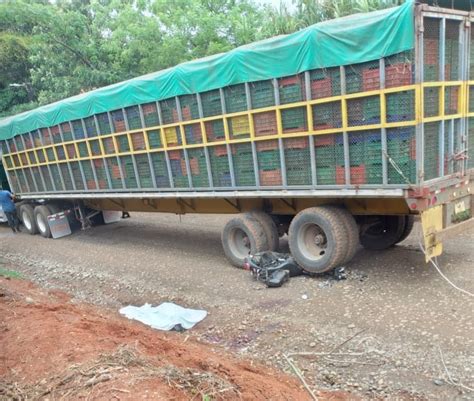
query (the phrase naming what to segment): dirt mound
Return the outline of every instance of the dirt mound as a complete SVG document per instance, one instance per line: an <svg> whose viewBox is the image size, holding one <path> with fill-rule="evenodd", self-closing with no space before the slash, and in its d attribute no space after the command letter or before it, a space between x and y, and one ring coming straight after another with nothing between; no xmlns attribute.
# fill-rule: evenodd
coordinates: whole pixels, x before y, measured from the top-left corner
<svg viewBox="0 0 474 401"><path fill-rule="evenodd" d="M41 290L27 281L0 278L0 350L0 374L3 379L0 383L0 399L45 399L132 400L145 398L159 400L211 400L224 399L263 400L305 400L309 398L296 379L261 366L250 361L241 361L209 346L187 338L186 334L159 332L122 318L113 312L88 305L72 303L67 295L61 292ZM331 399L344 399L342 394L331 394Z"/></svg>

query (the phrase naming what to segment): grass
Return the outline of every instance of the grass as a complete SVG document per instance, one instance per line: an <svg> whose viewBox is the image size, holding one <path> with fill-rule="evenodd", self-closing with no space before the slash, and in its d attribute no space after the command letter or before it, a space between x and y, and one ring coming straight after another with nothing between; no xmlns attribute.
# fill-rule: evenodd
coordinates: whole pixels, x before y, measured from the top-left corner
<svg viewBox="0 0 474 401"><path fill-rule="evenodd" d="M0 276L2 276L8 278L21 279L22 277L20 273L15 271L4 269L0 267Z"/></svg>

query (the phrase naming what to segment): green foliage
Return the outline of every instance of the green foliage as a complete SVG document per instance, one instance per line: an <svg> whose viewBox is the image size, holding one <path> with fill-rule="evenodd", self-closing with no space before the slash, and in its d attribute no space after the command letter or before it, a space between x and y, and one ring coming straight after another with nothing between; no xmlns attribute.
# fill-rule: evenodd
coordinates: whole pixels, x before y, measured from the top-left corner
<svg viewBox="0 0 474 401"><path fill-rule="evenodd" d="M262 6L254 0L54 0L2 0L0 4L0 109L0 116L9 115L113 83L169 67L182 62L226 51L253 41L276 35L290 33L320 21L357 12L368 11L393 5L397 0L294 0L294 7L287 8L282 5L277 9L270 6Z"/></svg>
<svg viewBox="0 0 474 401"><path fill-rule="evenodd" d="M22 277L20 273L15 271L8 270L6 269L0 268L0 276L2 276L8 278L21 279Z"/></svg>

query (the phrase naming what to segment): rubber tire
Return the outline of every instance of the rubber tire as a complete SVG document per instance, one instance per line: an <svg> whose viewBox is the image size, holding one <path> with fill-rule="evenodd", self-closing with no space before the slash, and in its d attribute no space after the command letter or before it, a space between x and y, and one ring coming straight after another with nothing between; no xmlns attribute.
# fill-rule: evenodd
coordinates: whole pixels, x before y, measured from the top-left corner
<svg viewBox="0 0 474 401"><path fill-rule="evenodd" d="M268 249L266 250L277 252L279 249L279 236L277 227L274 221L270 215L264 212L260 211L252 211L248 213L249 217L253 218L259 221L263 228L267 239Z"/></svg>
<svg viewBox="0 0 474 401"><path fill-rule="evenodd" d="M406 215L405 218L405 227L401 236L396 243L397 244L405 240L410 234L414 226L415 219L413 215Z"/></svg>
<svg viewBox="0 0 474 401"><path fill-rule="evenodd" d="M348 240L346 250L346 255L342 263L343 265L348 263L352 260L356 253L360 244L359 239L359 229L354 217L345 207L335 206L326 206L334 209L342 220L347 232L348 236Z"/></svg>
<svg viewBox="0 0 474 401"><path fill-rule="evenodd" d="M245 232L250 241L250 253L254 254L268 250L267 236L261 223L246 212L245 214L240 214L228 221L223 230L221 235L221 239L224 252L225 255L232 265L243 269L246 256L238 255L233 251L230 245L230 241L232 237L232 233L234 229L239 229Z"/></svg>
<svg viewBox="0 0 474 401"><path fill-rule="evenodd" d="M306 209L298 213L294 218L291 223L289 231L289 245L290 251L296 262L300 265L302 269L310 273L323 273L333 269L341 264L346 256L347 252L348 233L343 220L337 213L341 212L332 206L320 206ZM327 240L326 254L322 258L315 260L310 259L305 256L301 250L301 245L298 240L298 233L307 223L312 223L318 225L325 233Z"/></svg>
<svg viewBox="0 0 474 401"><path fill-rule="evenodd" d="M378 234L367 234L367 232L360 234L360 242L362 246L366 249L371 250L382 250L390 248L398 242L402 236L404 232L405 228L405 216L385 215L387 216L378 216L379 218L383 218L388 226L389 230L382 235L377 233Z"/></svg>
<svg viewBox="0 0 474 401"><path fill-rule="evenodd" d="M48 224L48 216L52 214L49 208L45 205L40 205L35 207L34 212L35 219L35 223L38 228L38 230L39 234L45 238L51 238L52 234ZM43 233L37 223L38 214L39 215L44 219L45 223L45 230Z"/></svg>
<svg viewBox="0 0 474 401"><path fill-rule="evenodd" d="M28 204L24 204L20 206L19 214L19 218L21 222L22 222L25 229L30 235L34 235L38 233L38 229L36 223L34 215L34 208L32 205ZM31 227L29 228L25 225L24 220L24 214L26 214L28 219L31 223Z"/></svg>

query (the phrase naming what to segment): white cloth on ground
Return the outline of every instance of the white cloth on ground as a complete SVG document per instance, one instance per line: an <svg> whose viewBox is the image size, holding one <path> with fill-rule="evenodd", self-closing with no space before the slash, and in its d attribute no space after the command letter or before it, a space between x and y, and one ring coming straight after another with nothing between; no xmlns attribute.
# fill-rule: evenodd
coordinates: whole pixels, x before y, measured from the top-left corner
<svg viewBox="0 0 474 401"><path fill-rule="evenodd" d="M130 319L137 320L155 329L164 330L170 330L179 324L185 329L190 329L197 323L201 321L207 316L207 312L204 310L187 309L173 303L165 302L156 307L154 307L147 303L140 307L130 305L122 308L118 312Z"/></svg>

